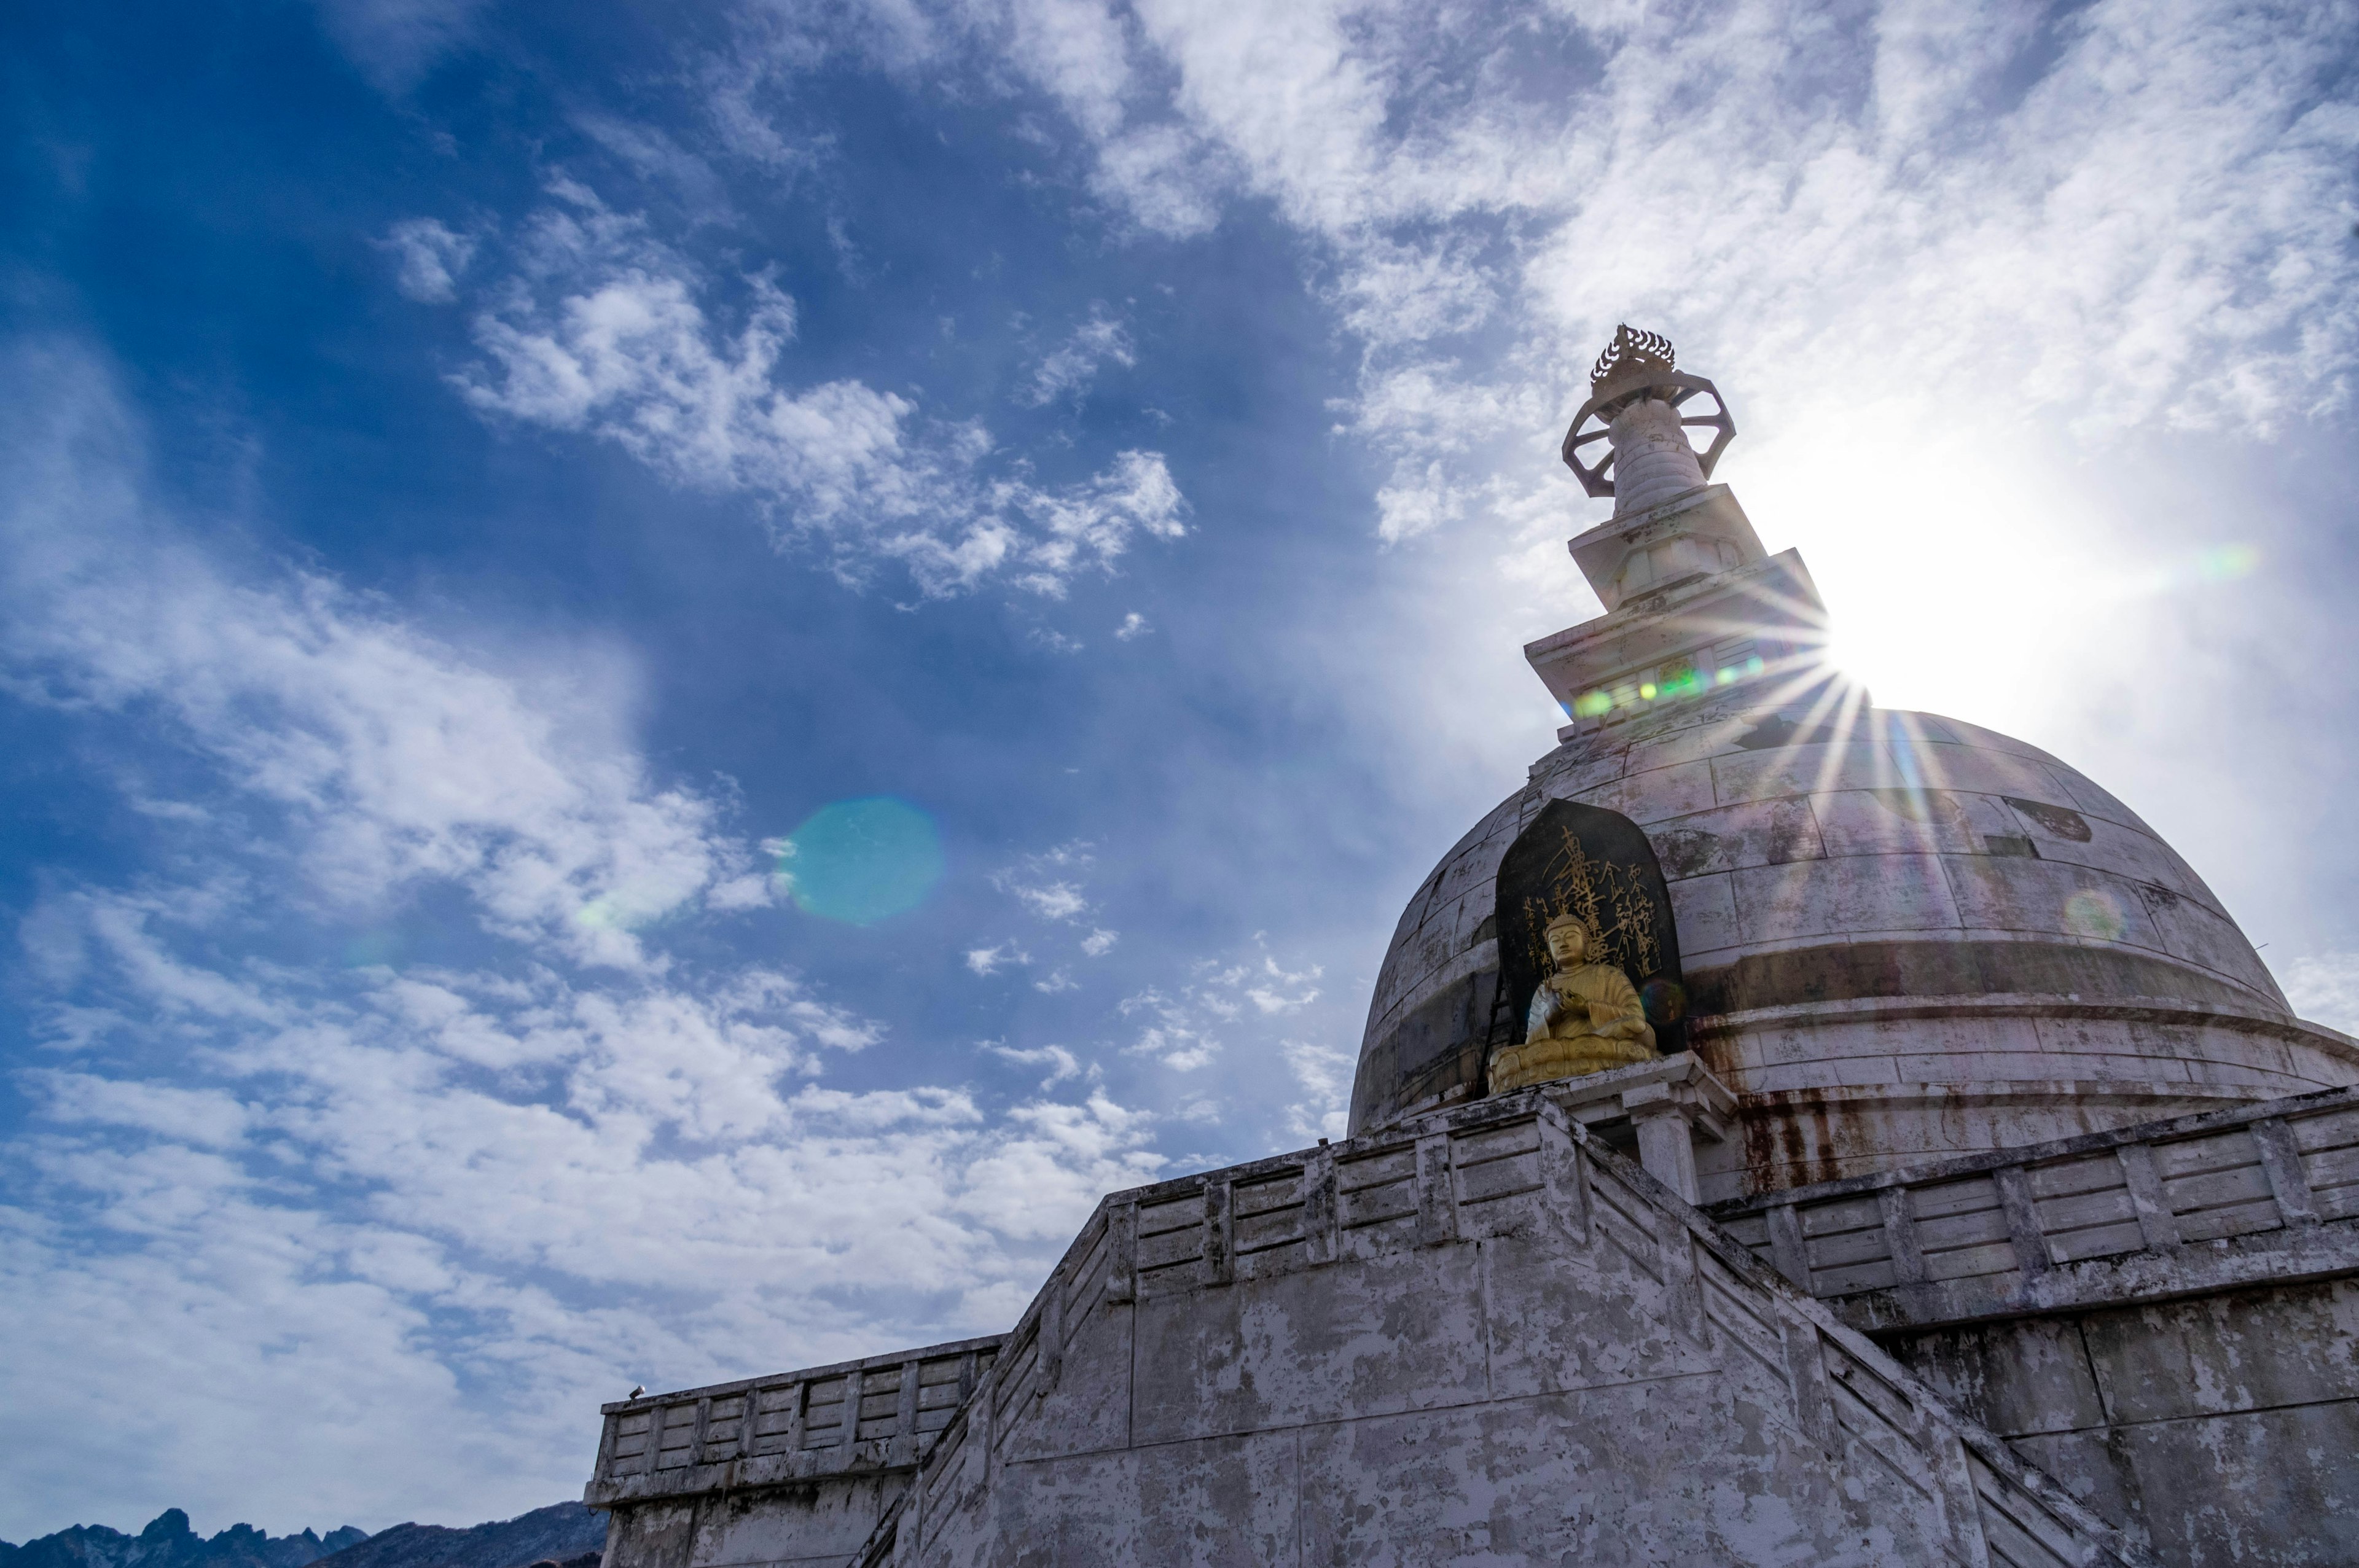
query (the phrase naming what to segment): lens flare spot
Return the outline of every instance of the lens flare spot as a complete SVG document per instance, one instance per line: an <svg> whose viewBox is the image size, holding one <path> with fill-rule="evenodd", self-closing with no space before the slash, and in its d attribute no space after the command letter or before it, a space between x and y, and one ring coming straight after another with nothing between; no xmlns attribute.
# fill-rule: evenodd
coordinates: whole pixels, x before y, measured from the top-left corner
<svg viewBox="0 0 2359 1568"><path fill-rule="evenodd" d="M403 946L397 935L390 931L364 933L350 939L344 946L343 961L347 968L391 967L398 963Z"/></svg>
<svg viewBox="0 0 2359 1568"><path fill-rule="evenodd" d="M576 924L587 929L602 931L629 931L647 922L647 915L620 893L607 893L592 899L575 911L573 917Z"/></svg>
<svg viewBox="0 0 2359 1568"><path fill-rule="evenodd" d="M2070 895L2063 905L2064 926L2075 935L2104 940L2119 939L2126 925L2118 903L2109 894L2100 890L2083 889Z"/></svg>
<svg viewBox="0 0 2359 1568"><path fill-rule="evenodd" d="M2234 581L2252 574L2260 565L2260 552L2250 545L2230 544L2208 548L2199 553L2196 561L2196 574L2206 582Z"/></svg>
<svg viewBox="0 0 2359 1568"><path fill-rule="evenodd" d="M915 908L929 894L945 871L938 827L928 813L897 797L878 796L832 803L811 815L781 845L776 871L798 907L807 913L852 925L868 925Z"/></svg>

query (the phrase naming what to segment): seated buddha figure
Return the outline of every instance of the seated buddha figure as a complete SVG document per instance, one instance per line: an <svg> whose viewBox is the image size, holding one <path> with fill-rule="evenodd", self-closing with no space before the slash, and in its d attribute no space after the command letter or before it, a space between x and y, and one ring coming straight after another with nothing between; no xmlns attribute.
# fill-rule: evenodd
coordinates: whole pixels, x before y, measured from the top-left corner
<svg viewBox="0 0 2359 1568"><path fill-rule="evenodd" d="M1496 1093L1529 1085L1652 1060L1656 1054L1654 1032L1645 1018L1641 1000L1628 977L1616 966L1588 961L1592 940L1586 924L1567 914L1549 922L1544 935L1554 968L1535 991L1529 1010L1526 1040L1495 1052L1489 1065L1490 1089Z"/></svg>

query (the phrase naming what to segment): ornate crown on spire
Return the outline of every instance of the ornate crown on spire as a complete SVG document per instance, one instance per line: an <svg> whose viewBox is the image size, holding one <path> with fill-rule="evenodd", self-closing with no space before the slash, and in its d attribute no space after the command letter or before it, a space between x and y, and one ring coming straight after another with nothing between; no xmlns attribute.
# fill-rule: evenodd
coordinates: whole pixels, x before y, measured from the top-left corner
<svg viewBox="0 0 2359 1568"><path fill-rule="evenodd" d="M1675 351L1669 340L1654 332L1635 330L1624 322L1593 365L1591 374L1593 388L1601 384L1618 370L1671 371L1675 368Z"/></svg>
<svg viewBox="0 0 2359 1568"><path fill-rule="evenodd" d="M1623 409L1642 399L1669 403L1681 427L1710 427L1715 434L1708 449L1695 455L1701 477L1708 481L1717 460L1734 434L1734 421L1717 390L1708 379L1676 370L1673 344L1661 334L1636 330L1624 322L1597 360L1591 373L1592 395L1578 412L1562 445L1562 457L1592 497L1617 496L1616 457L1609 453L1593 462L1583 460L1582 449L1610 440L1614 419ZM1699 415L1690 402L1701 394L1710 400L1714 412Z"/></svg>

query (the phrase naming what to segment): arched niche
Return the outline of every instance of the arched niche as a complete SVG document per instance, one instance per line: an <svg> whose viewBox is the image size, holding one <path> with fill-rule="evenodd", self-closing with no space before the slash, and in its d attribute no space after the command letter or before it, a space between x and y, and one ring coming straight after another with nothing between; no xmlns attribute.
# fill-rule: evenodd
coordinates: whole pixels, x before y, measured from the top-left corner
<svg viewBox="0 0 2359 1568"><path fill-rule="evenodd" d="M1495 927L1499 943L1501 981L1492 1046L1522 1041L1530 1002L1549 963L1543 933L1548 920L1569 910L1591 920L1604 950L1596 957L1622 967L1640 992L1660 1051L1666 1054L1684 1049L1685 1002L1678 936L1665 879L1646 833L1626 816L1601 807L1553 799L1527 825L1504 857L1496 882Z"/></svg>

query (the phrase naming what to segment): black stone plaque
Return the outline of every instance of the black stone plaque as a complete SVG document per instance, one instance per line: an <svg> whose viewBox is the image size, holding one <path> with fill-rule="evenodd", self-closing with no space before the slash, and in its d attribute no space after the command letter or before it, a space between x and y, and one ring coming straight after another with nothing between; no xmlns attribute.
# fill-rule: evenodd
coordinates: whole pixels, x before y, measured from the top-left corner
<svg viewBox="0 0 2359 1568"><path fill-rule="evenodd" d="M1677 934L1666 882L1644 830L1624 816L1603 808L1558 800L1549 802L1519 835L1502 861L1496 882L1495 917L1504 988L1506 1042L1521 1043L1533 995L1549 966L1544 928L1557 915L1570 912L1589 922L1594 938L1592 957L1621 967L1638 990L1660 1053L1683 1050L1686 1005Z"/></svg>

